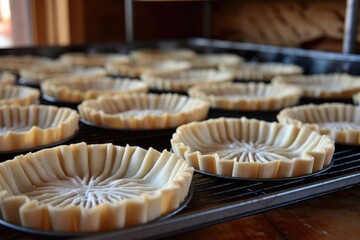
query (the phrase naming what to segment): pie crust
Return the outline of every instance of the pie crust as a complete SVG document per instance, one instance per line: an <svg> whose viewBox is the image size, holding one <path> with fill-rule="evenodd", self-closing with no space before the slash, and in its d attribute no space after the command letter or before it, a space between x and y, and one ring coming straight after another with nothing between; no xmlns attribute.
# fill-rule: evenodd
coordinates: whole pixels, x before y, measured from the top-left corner
<svg viewBox="0 0 360 240"><path fill-rule="evenodd" d="M174 60L181 60L188 61L194 58L196 54L195 53L195 52L189 49L175 48L163 49L144 48L140 49L134 50L130 53L130 57L135 60L140 62L141 61L149 62L150 61L155 61Z"/></svg>
<svg viewBox="0 0 360 240"><path fill-rule="evenodd" d="M87 99L92 99L104 94L109 95L114 95L128 93L133 93L148 92L148 87L144 82L140 81L125 79L112 79L107 77L87 76L72 76L70 77L60 77L45 81L41 84L41 88L43 92L46 96L51 97L57 100L65 102L74 103L79 103Z"/></svg>
<svg viewBox="0 0 360 240"><path fill-rule="evenodd" d="M36 89L28 87L20 86L4 85L0 85L0 106L9 105L26 105L35 104L37 103L40 96L40 91Z"/></svg>
<svg viewBox="0 0 360 240"><path fill-rule="evenodd" d="M165 215L177 209L189 193L193 170L184 160L165 150L161 153L151 148L147 150L137 147L124 147L105 144L88 145L83 143L69 145L64 145L18 156L0 164L0 206L3 219L10 223L33 229L62 232L90 232L111 230L130 227L148 222Z"/></svg>
<svg viewBox="0 0 360 240"><path fill-rule="evenodd" d="M234 74L236 79L242 80L263 81L270 81L273 77L277 76L290 75L297 75L302 73L303 69L299 66L293 64L289 64L275 63L270 62L266 63L244 63L239 66L241 67L236 67L224 65L220 65L221 70L229 71Z"/></svg>
<svg viewBox="0 0 360 240"><path fill-rule="evenodd" d="M319 171L330 164L334 151L334 142L328 135L322 135L310 128L304 127L300 128L294 125L289 125L244 118L239 119L235 118L219 118L217 119L212 119L201 122L194 122L178 127L171 140L171 144L175 154L189 162L194 168L208 173L231 177L250 178L281 178L301 176Z"/></svg>
<svg viewBox="0 0 360 240"><path fill-rule="evenodd" d="M138 61L127 59L121 59L117 58L119 59L114 59L110 60L106 63L105 67L108 73L108 74L117 76L138 77L147 72L162 73L171 73L185 70L190 69L191 65L189 62L183 61L165 60L167 61L152 61L148 62L142 61Z"/></svg>
<svg viewBox="0 0 360 240"><path fill-rule="evenodd" d="M352 99L353 99L354 104L359 105L360 105L360 92L358 93L353 95Z"/></svg>
<svg viewBox="0 0 360 240"><path fill-rule="evenodd" d="M233 80L233 75L228 72L223 71L219 71L212 69L194 69L173 73L146 73L142 75L142 80L147 83L149 87L155 89L159 90L174 91L187 91L190 87L198 85L202 85L217 84L221 83L230 82Z"/></svg>
<svg viewBox="0 0 360 240"><path fill-rule="evenodd" d="M0 73L0 86L3 85L14 85L16 82L16 76L13 74L9 72L5 72L7 71Z"/></svg>
<svg viewBox="0 0 360 240"><path fill-rule="evenodd" d="M86 121L92 124L104 127L123 129L160 129L173 128L192 121L202 120L206 118L210 106L208 103L199 99L195 99L176 94L129 94L120 96L102 96L94 100L87 100L78 106L80 116Z"/></svg>
<svg viewBox="0 0 360 240"><path fill-rule="evenodd" d="M237 55L233 54L225 53L221 53L223 54L197 54L193 60L192 61L192 65L193 67L204 68L217 68L221 65L233 68L236 67L240 67L241 65L244 61L244 59Z"/></svg>
<svg viewBox="0 0 360 240"><path fill-rule="evenodd" d="M18 106L13 105L9 106L0 106L0 153L4 152L22 150L48 145L64 140L74 135L78 128L79 117L76 111L66 108L59 108L52 106L39 105L23 106Z"/></svg>
<svg viewBox="0 0 360 240"><path fill-rule="evenodd" d="M18 74L20 70L31 66L35 64L40 64L51 63L52 61L51 59L43 57L32 56L28 55L23 56L7 55L3 55L1 56L0 57L0 71L7 71Z"/></svg>
<svg viewBox="0 0 360 240"><path fill-rule="evenodd" d="M274 78L273 81L274 84L285 84L294 85L303 88L303 97L325 99L351 99L354 94L360 91L360 79L346 74L341 74L337 73L335 74L324 74L304 76L305 75L293 76L283 76Z"/></svg>
<svg viewBox="0 0 360 240"><path fill-rule="evenodd" d="M63 64L57 63L47 64L35 65L31 67L24 69L20 70L20 76L19 83L24 84L38 85L45 80L55 77L64 76L72 76L70 75L79 76L106 76L106 71L101 68L76 68L67 66Z"/></svg>
<svg viewBox="0 0 360 240"><path fill-rule="evenodd" d="M191 97L197 98L208 101L211 105L212 108L247 111L265 111L278 110L288 106L296 105L300 99L302 92L300 88L286 85L276 85L260 83L234 83L230 84L226 84L205 86L197 86L190 88L188 92Z"/></svg>
<svg viewBox="0 0 360 240"><path fill-rule="evenodd" d="M337 143L343 144L360 145L360 106L355 106L350 104L338 103L326 103L324 104L316 105L312 104L304 105L283 109L277 116L279 122L286 124L294 124L297 126L308 126L323 134L330 135L333 140Z"/></svg>
<svg viewBox="0 0 360 240"><path fill-rule="evenodd" d="M90 54L77 52L75 53L66 53L61 55L59 59L60 62L66 65L72 66L75 67L101 67L105 65L105 64L109 59L123 57L127 57L126 55L113 53L113 54L102 53L98 53Z"/></svg>

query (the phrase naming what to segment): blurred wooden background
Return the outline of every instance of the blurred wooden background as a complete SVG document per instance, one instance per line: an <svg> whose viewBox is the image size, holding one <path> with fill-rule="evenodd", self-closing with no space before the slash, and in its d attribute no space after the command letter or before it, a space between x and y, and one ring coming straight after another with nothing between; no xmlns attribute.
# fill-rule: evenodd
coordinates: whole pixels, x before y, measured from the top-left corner
<svg viewBox="0 0 360 240"><path fill-rule="evenodd" d="M239 0L227 0L223 1L212 1L211 38L285 46L335 51L341 51L346 4L346 0L255 0L251 1ZM33 11L34 31L33 37L35 44L57 44L125 41L124 0L78 0L74 1L64 0L53 1L39 0L33 0L32 7ZM158 39L179 39L203 36L204 1L134 1L134 36L135 40Z"/></svg>

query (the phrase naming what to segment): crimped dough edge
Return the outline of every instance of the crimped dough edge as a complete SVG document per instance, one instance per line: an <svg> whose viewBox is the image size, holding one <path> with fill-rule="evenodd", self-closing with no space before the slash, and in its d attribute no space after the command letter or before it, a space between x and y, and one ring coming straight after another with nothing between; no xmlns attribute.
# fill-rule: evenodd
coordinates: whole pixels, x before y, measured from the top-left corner
<svg viewBox="0 0 360 240"><path fill-rule="evenodd" d="M76 111L68 108L41 105L19 106L12 105L10 106L0 106L0 130L5 128L9 130L4 134L0 134L0 151L13 151L38 147L58 142L68 138L74 135L78 129L79 116ZM25 127L26 131L16 131L16 129L22 128Z"/></svg>
<svg viewBox="0 0 360 240"><path fill-rule="evenodd" d="M20 70L20 76L19 81L21 84L25 84L40 85L40 83L48 79L56 77L67 76L95 76L106 77L106 72L103 68L97 67L84 68L82 67L73 67L60 63L53 63L51 64L42 64L34 65L30 67Z"/></svg>
<svg viewBox="0 0 360 240"><path fill-rule="evenodd" d="M144 82L140 81L123 78L112 79L107 77L89 76L72 76L70 77L63 77L53 78L45 81L41 84L41 88L44 94L46 95L65 102L79 103L87 99L92 99L97 97L101 95L115 95L129 93L139 93L148 91L148 87Z"/></svg>
<svg viewBox="0 0 360 240"><path fill-rule="evenodd" d="M72 232L90 232L111 230L130 227L145 223L165 215L178 208L188 194L192 178L193 170L184 160L165 150L161 153L151 148L147 150L137 147L123 147L110 144L99 144L89 145L83 143L65 145L19 156L0 164L0 207L3 219L11 223L29 228L51 231ZM48 198L48 202L39 199L45 199L49 194L41 194L42 189L38 187L51 185L54 181L57 185L54 191L60 187L62 182L67 182L67 190L62 194L54 199ZM135 191L137 196L121 198L121 194L125 194L131 190ZM111 197L112 201L103 200L105 196ZM34 190L39 191L41 195L35 196ZM104 192L96 191L104 186ZM78 203L73 199L80 196ZM137 183L145 185L136 188ZM115 198L116 194L120 194L120 199ZM71 191L77 192L73 197ZM114 188L111 192L106 190ZM93 191L91 196L89 191ZM56 192L52 195L57 196Z"/></svg>
<svg viewBox="0 0 360 240"><path fill-rule="evenodd" d="M28 105L35 104L37 103L40 96L40 91L36 89L28 87L22 86L4 85L0 85L0 106L11 105L19 105L24 106Z"/></svg>
<svg viewBox="0 0 360 240"><path fill-rule="evenodd" d="M121 96L100 96L99 98L92 100L87 100L78 106L78 108L81 118L95 125L113 128L126 129L164 129L173 128L192 121L204 120L207 116L210 105L205 101L199 99L195 99L176 94L128 94ZM155 114L150 112L146 114L136 115L126 115L126 111L139 110L152 111L156 110L161 111L165 111L160 114Z"/></svg>
<svg viewBox="0 0 360 240"><path fill-rule="evenodd" d="M195 86L189 89L188 92L189 96L208 101L211 105L212 108L232 110L253 111L265 111L278 110L288 106L296 105L299 101L303 91L299 88L287 85L276 85L260 83L234 83L230 84L226 84L206 86ZM235 99L228 96L230 95L237 95ZM250 98L246 96L250 94Z"/></svg>
<svg viewBox="0 0 360 240"><path fill-rule="evenodd" d="M161 73L146 73L142 75L141 79L146 82L149 87L159 90L176 91L187 91L191 87L198 85L208 84L207 85L213 84L217 84L229 82L233 81L233 76L231 73L224 71L219 71L211 69L193 69L191 70L187 70L175 73L170 73L165 74Z"/></svg>
<svg viewBox="0 0 360 240"><path fill-rule="evenodd" d="M192 66L202 68L200 67L207 68L216 68L220 66L221 65L228 67L240 67L241 65L244 61L244 59L238 55L234 54L226 53L222 53L218 54L214 53L215 54L197 54L193 60L192 61Z"/></svg>
<svg viewBox="0 0 360 240"><path fill-rule="evenodd" d="M360 92L359 92L355 94L354 94L352 98L354 103L354 104L359 105L360 105Z"/></svg>
<svg viewBox="0 0 360 240"><path fill-rule="evenodd" d="M286 84L298 86L303 88L303 97L323 99L352 99L352 96L360 91L360 78L346 74L340 73L335 73L333 74L321 74L309 75L287 76L281 76L273 78L272 82L275 84ZM320 85L320 87L317 86Z"/></svg>
<svg viewBox="0 0 360 240"><path fill-rule="evenodd" d="M322 135L310 128L304 127L300 128L293 125L286 125L273 122L272 123L253 119L249 119L244 118L224 118L212 119L200 122L194 122L178 127L171 140L172 148L176 155L183 158L191 164L194 168L205 172L222 176L241 178L253 178L268 179L295 177L317 172L330 165L335 148L333 140L328 136ZM270 161L237 161L236 158L223 158L217 153L208 153L203 149L212 148L221 144L232 144L236 145L238 142L257 146L276 147L294 152L296 155L290 159L282 159ZM264 152L265 156L269 155L272 152ZM237 151L235 148L230 151ZM254 152L250 151L253 157ZM249 153L244 150L245 154Z"/></svg>
<svg viewBox="0 0 360 240"><path fill-rule="evenodd" d="M7 71L5 71L0 74L0 86L3 85L14 85L16 82L16 76L13 74Z"/></svg>
<svg viewBox="0 0 360 240"><path fill-rule="evenodd" d="M336 143L354 145L360 145L360 107L349 104L339 103L327 103L318 105L310 104L283 109L277 116L278 122L286 124L293 124L300 127L305 126L310 127L322 134L329 135ZM336 129L336 124L340 124L346 127L344 130L344 128ZM321 126L321 124L326 123L334 124L330 126ZM348 125L353 124L358 126L357 130Z"/></svg>
<svg viewBox="0 0 360 240"><path fill-rule="evenodd" d="M71 52L73 53L68 52L70 53L65 53L60 56L59 61L64 64L69 66L78 67L103 67L108 60L113 58L126 57L128 56L123 54L109 53L99 53L91 54L79 52Z"/></svg>
<svg viewBox="0 0 360 240"><path fill-rule="evenodd" d="M128 59L114 59L108 61L105 66L106 70L107 70L108 74L113 75L120 76L137 77L141 77L141 75L148 72L155 73L174 73L186 70L191 68L191 64L186 61L172 60L152 61L154 60L148 61L139 61Z"/></svg>
<svg viewBox="0 0 360 240"><path fill-rule="evenodd" d="M169 60L185 60L185 61L193 59L195 57L195 53L194 51L190 49L180 48L167 48L163 49L147 48L140 48L142 49L137 49L132 51L130 54L130 58L140 62L142 61L146 61L146 62L150 61Z"/></svg>
<svg viewBox="0 0 360 240"><path fill-rule="evenodd" d="M303 73L303 69L299 66L292 64L277 63L273 62L261 63L257 63L244 63L240 65L240 67L229 66L225 65L220 65L220 69L223 70L232 72L235 76L235 78L243 80L250 80L271 81L272 77L278 76L297 75Z"/></svg>

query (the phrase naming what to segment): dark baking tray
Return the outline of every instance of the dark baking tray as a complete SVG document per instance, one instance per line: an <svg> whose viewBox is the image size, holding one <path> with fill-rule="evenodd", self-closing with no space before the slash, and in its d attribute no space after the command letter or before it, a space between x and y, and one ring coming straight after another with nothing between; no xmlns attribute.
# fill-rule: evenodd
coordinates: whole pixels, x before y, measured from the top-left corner
<svg viewBox="0 0 360 240"><path fill-rule="evenodd" d="M254 181L227 179L204 175L200 173L195 173L192 181L193 189L193 196L187 207L181 212L163 221L155 222L133 228L86 236L86 239L132 239L159 238L215 224L304 200L360 184L360 147L336 145L332 168L310 176L276 181ZM165 41L137 43L129 45L117 43L109 44L97 44L82 46L22 48L14 49L0 49L0 54L32 54L51 57L56 57L68 51L103 52L113 52L126 53L137 47L189 47L201 52L227 52L239 54L249 61L272 61L297 64L305 68L305 73L315 73L346 72L356 75L360 75L360 56L286 48L252 44L203 39L190 39L186 41ZM121 131L107 130L80 124L79 134L67 143L74 143L84 141L88 143L101 143L110 142L120 145L138 145L145 148L152 147L159 150L170 149L170 139L175 130L139 131ZM229 117L239 117L243 116L271 121L276 120L277 111L271 112L248 112L217 110L211 109L207 118L224 116ZM27 234L4 227L0 227L1 238L14 239L42 239L40 235ZM12 159L13 155L0 155L0 160ZM308 99L302 99L299 104L305 104L312 101Z"/></svg>

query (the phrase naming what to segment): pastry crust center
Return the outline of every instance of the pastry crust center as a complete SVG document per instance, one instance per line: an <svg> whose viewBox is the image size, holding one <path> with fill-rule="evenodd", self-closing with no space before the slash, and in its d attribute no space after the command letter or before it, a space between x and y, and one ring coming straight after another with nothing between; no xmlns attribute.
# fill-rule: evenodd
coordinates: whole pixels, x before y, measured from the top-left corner
<svg viewBox="0 0 360 240"><path fill-rule="evenodd" d="M91 208L97 205L107 203L115 203L124 199L133 199L145 193L151 193L157 189L155 185L150 183L143 179L119 179L111 178L103 179L99 177L95 178L91 177L90 179L87 177L82 178L78 177L61 180L59 179L55 181L45 183L41 186L35 186L30 189L25 189L23 192L32 199L45 204L49 204L53 206L63 207L71 205L81 206L87 208Z"/></svg>
<svg viewBox="0 0 360 240"><path fill-rule="evenodd" d="M209 146L207 150L201 150L202 153L207 154L212 154L217 153L220 158L229 159L233 159L237 162L267 162L279 160L288 161L297 156L295 153L288 149L268 145L260 143L248 142L241 141L237 141L230 143L218 143L215 145Z"/></svg>
<svg viewBox="0 0 360 240"><path fill-rule="evenodd" d="M324 128L332 130L340 131L345 130L354 130L359 131L360 129L360 125L352 122L347 122L343 121L345 122L327 122L319 123L317 124L321 127L319 128Z"/></svg>

